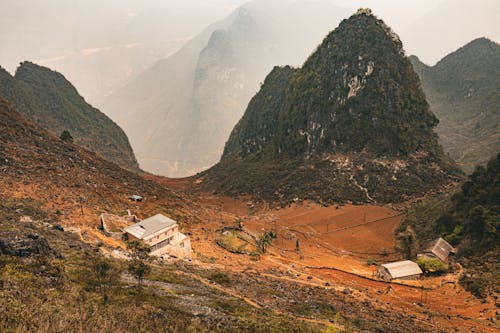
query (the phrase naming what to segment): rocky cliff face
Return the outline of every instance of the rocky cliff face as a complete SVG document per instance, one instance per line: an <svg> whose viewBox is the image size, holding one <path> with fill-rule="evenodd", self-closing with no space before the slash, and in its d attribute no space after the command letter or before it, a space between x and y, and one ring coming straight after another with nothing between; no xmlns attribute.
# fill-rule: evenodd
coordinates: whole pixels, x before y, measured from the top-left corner
<svg viewBox="0 0 500 333"><path fill-rule="evenodd" d="M445 157L432 129L438 122L428 106L418 78L403 50L400 40L385 23L373 16L369 10L360 10L326 37L322 43L301 68L294 70L288 67L276 68L267 78L259 93L252 99L245 114L231 134L220 163L206 173L206 183L230 194L248 193L272 199L312 198L319 201L348 200L363 202L394 202L421 195L450 182L459 172L452 162Z"/></svg>
<svg viewBox="0 0 500 333"><path fill-rule="evenodd" d="M179 52L157 63L107 100L103 110L120 124L128 134L142 167L151 172L172 177L188 176L214 165L220 158L226 141L233 127L241 117L250 99L259 90L259 85L274 65L291 63L297 65L304 61L310 49L319 42L322 34L335 26L347 12L324 1L316 1L254 0L237 9L227 18L212 25L185 45ZM313 25L310 21L311 16L316 19Z"/></svg>
<svg viewBox="0 0 500 333"><path fill-rule="evenodd" d="M14 77L0 67L0 96L6 99L14 105L20 113L30 118L54 134L58 136L66 129L70 132L76 143L129 170L139 171L138 165L127 137L121 128L105 115L87 103L79 94L73 85L60 74L49 69L29 62L23 62L17 70Z"/></svg>
<svg viewBox="0 0 500 333"><path fill-rule="evenodd" d="M436 131L445 150L468 173L472 172L475 165L484 164L493 156L500 152L500 46L496 43L485 38L481 38L473 41L444 58L434 66L430 67L424 64L416 57L411 57L415 70L421 78L423 88L432 110L440 120Z"/></svg>

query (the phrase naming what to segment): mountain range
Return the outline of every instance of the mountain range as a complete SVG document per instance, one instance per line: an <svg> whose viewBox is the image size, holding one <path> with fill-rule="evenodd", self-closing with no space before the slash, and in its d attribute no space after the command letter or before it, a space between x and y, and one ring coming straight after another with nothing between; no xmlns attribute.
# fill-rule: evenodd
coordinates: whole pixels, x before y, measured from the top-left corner
<svg viewBox="0 0 500 333"><path fill-rule="evenodd" d="M16 71L14 76L10 75L7 71L0 67L0 96L10 102L23 114L54 134L58 136L64 131L68 131L76 143L127 169L136 171L140 170L127 137L121 128L104 114L87 103L72 84L61 74L44 67L28 62L23 62Z"/></svg>
<svg viewBox="0 0 500 333"><path fill-rule="evenodd" d="M232 132L219 163L201 176L205 185L230 195L249 194L268 200L287 202L294 200L311 199L319 201L396 202L427 193L459 179L460 172L454 163L444 154L433 129L439 122L430 109L420 85L420 81L404 51L397 35L382 21L373 16L370 10L359 10L356 14L341 22L338 28L328 35L301 68L277 67L269 74L260 90L251 101L245 113Z"/></svg>
<svg viewBox="0 0 500 333"><path fill-rule="evenodd" d="M49 67L62 73L75 85L87 101L101 109L104 98L160 59L164 58L176 51L187 41L208 25L226 15L245 0L184 0L180 2L157 0L108 0L104 2L97 0L44 0L30 1L4 0L0 3L0 12L9 13L0 21L0 41L3 46L0 56L0 64L12 73L21 61L29 59L38 64Z"/></svg>
<svg viewBox="0 0 500 333"><path fill-rule="evenodd" d="M427 66L416 57L411 57L415 70L419 74L426 97L433 111L440 121L436 131L445 150L467 173L471 173L476 165L483 165L493 156L500 152L500 46L496 43L485 38L478 38L445 57L434 66Z"/></svg>
<svg viewBox="0 0 500 333"><path fill-rule="evenodd" d="M255 0L239 8L227 18L212 25L190 41L177 53L157 63L107 99L102 109L125 130L138 157L141 167L148 171L167 176L187 176L207 168L217 162L232 128L241 116L249 100L257 90L266 73L276 64L299 64L306 58L308 50L318 43L324 32L332 29L346 13L346 10L335 7L326 1L298 2ZM315 17L314 25L310 23L309 17Z"/></svg>
<svg viewBox="0 0 500 333"><path fill-rule="evenodd" d="M485 36L494 40L500 40L500 29L496 21L497 14L500 9L498 1L494 0L482 0L479 4L466 0L444 0L437 3L435 7L400 30L401 39L405 41L406 51L410 54L415 54L426 63L433 65L447 54L451 53L459 47L475 39Z"/></svg>

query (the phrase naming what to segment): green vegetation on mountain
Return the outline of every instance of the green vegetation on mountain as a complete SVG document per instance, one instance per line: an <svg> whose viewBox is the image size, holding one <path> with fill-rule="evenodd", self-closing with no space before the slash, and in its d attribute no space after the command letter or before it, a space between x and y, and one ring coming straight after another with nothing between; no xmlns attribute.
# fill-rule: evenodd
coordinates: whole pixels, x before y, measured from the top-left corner
<svg viewBox="0 0 500 333"><path fill-rule="evenodd" d="M301 68L295 70L288 67L274 69L263 84L260 91L251 101L243 117L234 129L227 144L221 161L206 173L204 185L232 195L245 194L287 202L295 198L322 201L397 202L435 190L455 179L460 173L454 163L444 155L433 130L438 121L429 109L417 75L414 71L410 61L405 57L400 40L384 22L373 16L369 10L360 10L329 34Z"/></svg>
<svg viewBox="0 0 500 333"><path fill-rule="evenodd" d="M105 115L87 103L72 85L61 74L29 62L23 62L17 70L14 77L0 67L0 96L12 103L17 110L57 136L66 131L70 132L76 144L98 153L108 160L130 170L138 171L139 167L127 137L121 128Z"/></svg>
<svg viewBox="0 0 500 333"><path fill-rule="evenodd" d="M500 154L488 162L487 167L479 166L454 194L448 194L428 199L416 205L409 211L400 228L400 233L412 229L420 245L436 237L442 237L459 248L457 257L467 270L462 281L468 288L478 295L484 295L488 293L500 294L500 284L498 278L500 271L500 264L498 256L500 249Z"/></svg>
<svg viewBox="0 0 500 333"><path fill-rule="evenodd" d="M418 58L411 57L415 69L422 81L423 88L432 110L441 121L436 129L445 150L468 173L473 172L475 165L484 165L491 157L500 152L500 46L496 43L485 38L480 38L473 41L442 59L434 66L430 67L420 62Z"/></svg>

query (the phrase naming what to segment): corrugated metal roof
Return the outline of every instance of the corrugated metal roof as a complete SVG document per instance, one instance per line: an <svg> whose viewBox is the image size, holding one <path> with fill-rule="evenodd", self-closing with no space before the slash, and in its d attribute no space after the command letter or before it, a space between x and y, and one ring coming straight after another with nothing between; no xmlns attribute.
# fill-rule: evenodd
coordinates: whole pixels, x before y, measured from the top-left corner
<svg viewBox="0 0 500 333"><path fill-rule="evenodd" d="M156 214L158 215L153 216L131 226L124 229L124 231L130 234L139 239L143 239L161 230L169 227L177 223L177 222L161 214Z"/></svg>
<svg viewBox="0 0 500 333"><path fill-rule="evenodd" d="M425 252L428 252L432 253L442 261L447 262L450 253L454 253L455 251L454 247L452 246L442 238L439 238L433 241L426 247Z"/></svg>
<svg viewBox="0 0 500 333"><path fill-rule="evenodd" d="M404 261L394 262L393 263L383 264L382 267L386 268L389 273L393 279L414 275L418 275L423 273L419 266L414 262L407 260Z"/></svg>

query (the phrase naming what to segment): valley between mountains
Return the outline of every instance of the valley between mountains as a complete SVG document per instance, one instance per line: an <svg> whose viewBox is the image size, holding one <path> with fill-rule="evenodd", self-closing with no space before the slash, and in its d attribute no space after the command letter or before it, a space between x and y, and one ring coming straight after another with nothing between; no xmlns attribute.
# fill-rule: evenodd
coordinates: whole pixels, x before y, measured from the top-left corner
<svg viewBox="0 0 500 333"><path fill-rule="evenodd" d="M271 70L229 136L219 162L207 170L186 178L167 178L140 170L125 133L111 120L85 102L72 85L60 74L26 61L14 76L2 70L0 87L0 332L437 332L499 332L500 295L500 153L495 156L498 130L483 117L497 118L495 79L481 80L486 70L472 80L463 77L447 90L457 93L450 107L441 82L463 55L470 59L471 48L482 49L482 61L493 69L496 65L487 55L498 56L498 44L480 38L432 68L406 55L400 38L369 9L359 9L324 38L301 67L278 66ZM459 128L463 132L475 126L482 132L471 136L475 146L487 145L487 152L468 151L456 158L461 145L455 145L453 125L439 126L433 108L452 119L455 125L480 103L488 108ZM240 11L232 32L240 34L253 24L246 11ZM463 84L468 88L468 103L462 103ZM482 104L476 89L490 97ZM64 125L73 125L74 141ZM217 39L211 43L224 43L224 32ZM460 117L451 116L460 105ZM441 143L455 153L447 155Z"/></svg>
<svg viewBox="0 0 500 333"><path fill-rule="evenodd" d="M461 268L441 277L388 283L375 277L375 263L402 258L396 250L396 231L407 207L406 203L391 206L338 204L327 207L305 201L283 207L243 198L237 199L200 191L197 178L171 179L148 175L134 175L73 144L63 142L16 113L8 103L1 104L2 127L1 166L2 227L0 249L12 256L2 256L2 329L37 327L41 331L71 330L100 318L99 330L110 331L118 327L118 331L138 330L146 319L148 326L159 331L184 331L201 327L210 331L320 331L325 330L400 332L495 332L496 305L493 298L478 299L458 284ZM152 263L152 272L144 278L142 291L136 294L133 280L126 275L115 281L103 280L93 287L94 263L108 259L118 271L123 265L126 243L105 236L100 229L98 213L104 211L119 214L128 208L141 219L160 212L178 220L182 231L192 239L193 256L191 260ZM264 230L274 230L277 236L263 252L258 251L256 239ZM25 248L23 255L12 252L12 232ZM136 191L144 196L143 202L131 203L126 197ZM72 310L83 298L88 307L80 308L78 317ZM34 245L27 240L34 238L46 240L47 246ZM53 320L54 310L64 321ZM33 311L31 315L20 316L25 311ZM167 317L170 326L161 325ZM46 299L43 306L37 302Z"/></svg>

